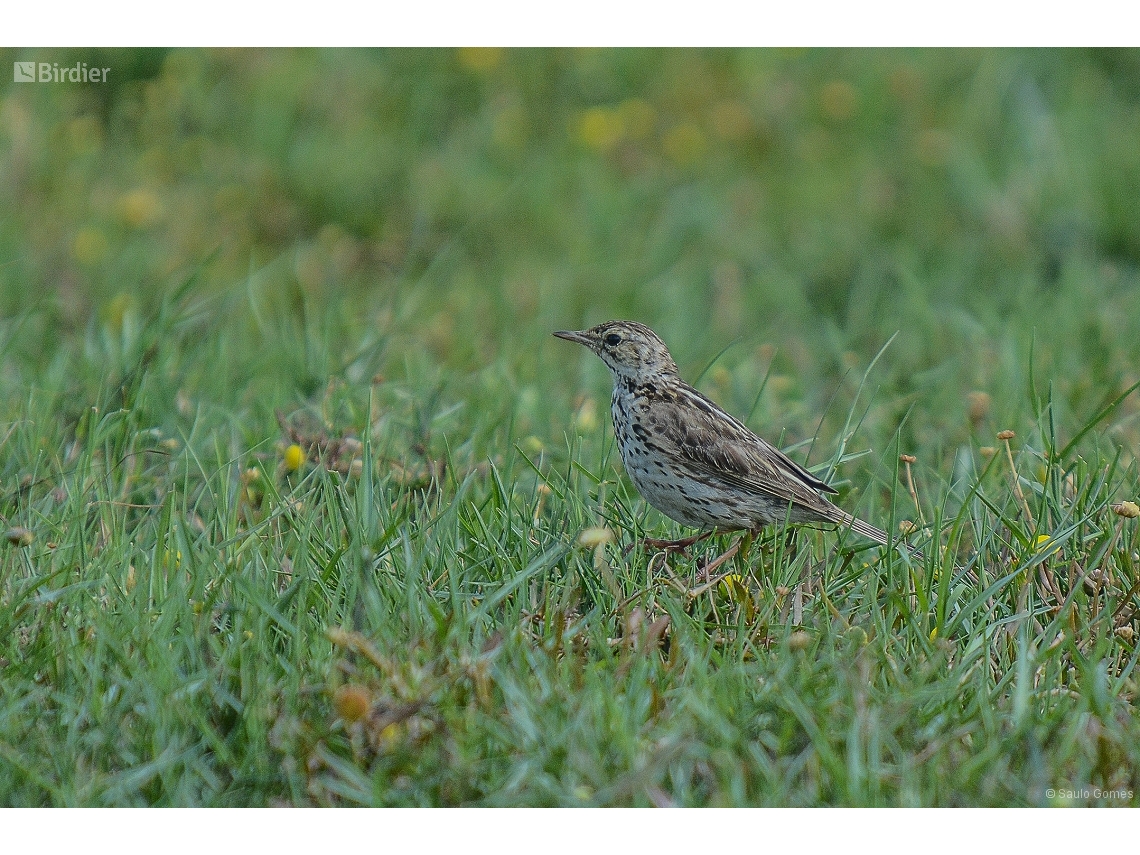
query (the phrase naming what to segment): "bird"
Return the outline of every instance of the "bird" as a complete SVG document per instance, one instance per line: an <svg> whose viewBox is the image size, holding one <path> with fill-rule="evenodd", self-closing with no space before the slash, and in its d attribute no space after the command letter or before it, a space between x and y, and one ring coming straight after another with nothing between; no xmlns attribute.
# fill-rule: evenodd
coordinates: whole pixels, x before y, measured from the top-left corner
<svg viewBox="0 0 1140 855"><path fill-rule="evenodd" d="M602 359L613 375L611 411L616 442L627 474L642 497L653 507L685 527L753 532L777 523L832 523L885 546L889 539L885 532L839 508L824 496L838 491L805 469L682 379L676 364L663 340L647 326L633 321L611 320L581 331L559 330L553 336L583 345Z"/></svg>

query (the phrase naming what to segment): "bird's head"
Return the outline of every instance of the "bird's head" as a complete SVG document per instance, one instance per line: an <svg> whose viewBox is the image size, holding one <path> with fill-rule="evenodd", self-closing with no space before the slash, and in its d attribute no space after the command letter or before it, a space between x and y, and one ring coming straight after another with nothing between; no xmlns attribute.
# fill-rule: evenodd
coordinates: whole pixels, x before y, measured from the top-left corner
<svg viewBox="0 0 1140 855"><path fill-rule="evenodd" d="M665 344L651 329L639 323L628 321L608 321L584 331L555 331L555 336L584 345L598 355L613 372L615 379L631 378L641 381L664 375L677 375L678 369Z"/></svg>

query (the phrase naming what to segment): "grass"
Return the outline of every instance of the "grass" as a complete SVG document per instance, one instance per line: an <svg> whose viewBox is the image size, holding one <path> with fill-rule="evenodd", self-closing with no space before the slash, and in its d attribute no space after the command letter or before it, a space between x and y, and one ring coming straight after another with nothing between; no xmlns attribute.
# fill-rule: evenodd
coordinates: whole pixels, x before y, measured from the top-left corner
<svg viewBox="0 0 1140 855"><path fill-rule="evenodd" d="M0 548L0 803L7 805L1136 805L1140 779L1135 675L1140 535L1123 502L1140 498L1140 251L1137 53L1062 51L463 51L6 52L3 57L112 67L107 87L7 84L0 97L0 512L9 535ZM718 535L687 556L655 556L639 539L689 534L642 503L623 475L608 423L605 367L549 332L622 315L648 322L669 342L686 378L835 483L842 507L922 545L921 562L815 529L765 532L709 586L698 566L732 541Z"/></svg>

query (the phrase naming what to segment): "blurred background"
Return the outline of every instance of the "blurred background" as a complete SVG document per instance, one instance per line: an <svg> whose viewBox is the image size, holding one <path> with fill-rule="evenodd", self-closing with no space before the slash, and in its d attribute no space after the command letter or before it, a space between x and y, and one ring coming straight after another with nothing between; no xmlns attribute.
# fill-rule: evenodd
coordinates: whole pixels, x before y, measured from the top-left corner
<svg viewBox="0 0 1140 855"><path fill-rule="evenodd" d="M870 378L885 437L905 419L909 441L949 448L982 429L985 438L1027 416L1029 373L1053 384L1058 418L1079 422L1140 377L1140 52L1132 50L469 50L12 50L0 52L0 292L9 394L49 375L61 352L88 352L94 369L106 356L92 341L141 333L172 289L193 277L195 340L214 344L168 367L173 389L232 410L261 411L319 394L332 378L365 385L372 376L433 378L451 399L511 398L516 430L560 443L566 418L551 399L579 408L607 392L603 366L548 334L618 316L646 321L666 339L686 375L731 410L807 437L825 412L840 428L857 383L880 347L899 333ZM106 84L14 83L6 70L18 60L110 68ZM1136 448L1137 418L1118 426L1122 442Z"/></svg>

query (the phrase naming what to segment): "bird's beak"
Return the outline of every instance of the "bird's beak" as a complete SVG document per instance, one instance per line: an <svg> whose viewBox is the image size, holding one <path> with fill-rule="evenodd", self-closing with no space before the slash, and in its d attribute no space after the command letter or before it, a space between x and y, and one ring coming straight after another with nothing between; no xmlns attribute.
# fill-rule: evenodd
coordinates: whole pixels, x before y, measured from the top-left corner
<svg viewBox="0 0 1140 855"><path fill-rule="evenodd" d="M585 331L555 331L553 335L562 339L574 342L590 347L592 343L590 338Z"/></svg>

